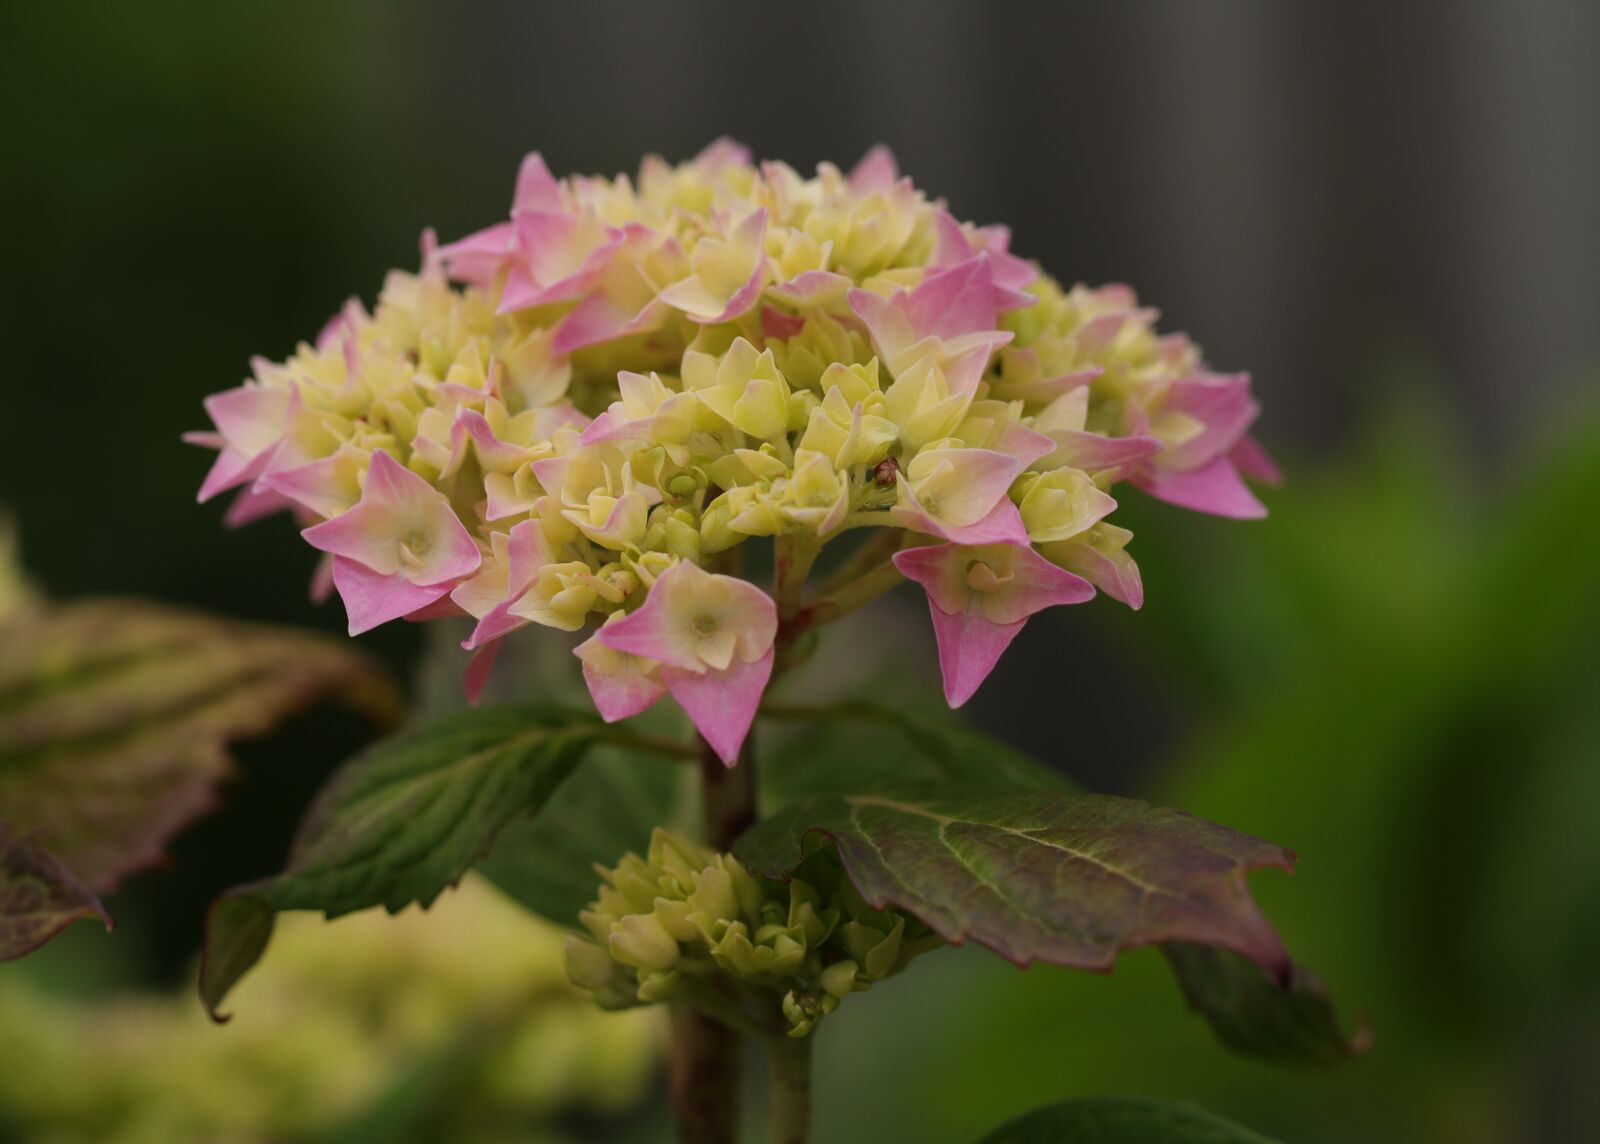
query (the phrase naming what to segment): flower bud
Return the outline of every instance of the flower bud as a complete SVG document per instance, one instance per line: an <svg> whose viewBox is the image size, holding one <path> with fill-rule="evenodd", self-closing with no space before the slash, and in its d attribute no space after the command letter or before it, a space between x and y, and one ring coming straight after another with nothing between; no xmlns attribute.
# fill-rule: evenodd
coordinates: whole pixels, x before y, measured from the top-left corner
<svg viewBox="0 0 1600 1144"><path fill-rule="evenodd" d="M677 963L679 955L678 944L655 914L635 914L623 918L613 927L609 940L610 953L618 962L641 969L668 969Z"/></svg>
<svg viewBox="0 0 1600 1144"><path fill-rule="evenodd" d="M912 957L939 942L926 927L891 910L873 910L850 884L833 850L814 852L787 885L753 878L732 855L718 854L659 828L653 833L645 856L625 855L613 869L603 870L599 897L579 919L595 940L575 938L569 943L569 977L607 1007L691 998L711 983L690 987L692 980L721 975L742 988L768 991L793 1036L805 1036L845 998L899 971Z"/></svg>

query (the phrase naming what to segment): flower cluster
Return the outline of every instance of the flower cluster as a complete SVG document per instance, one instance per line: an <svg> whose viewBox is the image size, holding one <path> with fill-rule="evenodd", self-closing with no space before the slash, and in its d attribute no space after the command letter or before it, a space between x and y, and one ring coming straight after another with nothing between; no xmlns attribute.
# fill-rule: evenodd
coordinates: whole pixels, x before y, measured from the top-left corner
<svg viewBox="0 0 1600 1144"><path fill-rule="evenodd" d="M420 273L391 273L372 311L353 301L286 362L255 361L253 379L205 401L214 428L189 439L219 450L200 499L239 487L232 523L286 507L303 519L305 539L326 554L321 583L342 595L353 634L390 620L464 613L475 620L468 688L480 687L501 638L527 624L594 633L577 651L602 716L622 719L670 692L731 764L771 675L780 621L842 613L843 602L809 610L793 582L769 594L729 573L744 542L772 536L799 583L822 546L871 528L890 543L861 544L863 582L885 589L903 574L927 589L950 704L965 702L1030 615L1103 592L1138 608L1143 591L1109 492L1123 481L1177 505L1237 518L1263 514L1240 474L1270 480L1272 465L1245 434L1257 413L1247 376L1212 373L1188 338L1156 333L1155 315L1122 286L1066 289L1011 252L1006 228L966 224L915 188L880 147L847 174L826 163L810 179L724 140L680 166L648 158L636 178L553 177L537 153L522 163L509 219L444 247L425 234Z"/></svg>
<svg viewBox="0 0 1600 1144"><path fill-rule="evenodd" d="M594 940L572 935L567 942L568 977L608 1009L670 1000L693 1002L716 1012L755 1011L753 1019L762 1020L761 997L782 994L769 1016L781 1012L790 1036L803 1037L844 998L901 971L914 957L942 943L923 923L895 911L873 909L855 891L830 848L817 851L788 884L778 884L751 877L736 859L656 829L645 857L627 854L615 869L603 870L600 897L579 918Z"/></svg>

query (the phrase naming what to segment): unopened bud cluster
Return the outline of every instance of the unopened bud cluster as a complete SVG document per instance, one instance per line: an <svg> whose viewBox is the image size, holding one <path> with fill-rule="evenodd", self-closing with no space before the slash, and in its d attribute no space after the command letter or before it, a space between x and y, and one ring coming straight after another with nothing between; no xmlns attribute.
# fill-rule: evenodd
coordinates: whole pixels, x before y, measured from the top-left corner
<svg viewBox="0 0 1600 1144"><path fill-rule="evenodd" d="M846 997L902 970L917 955L941 943L920 921L892 910L875 910L857 894L831 852L812 855L788 884L754 877L735 859L657 828L645 856L627 854L614 869L603 869L599 897L579 918L591 937L571 936L567 944L567 975L605 1008L622 1008L663 1001L702 1002L711 997L749 1010L768 995L773 1007L755 1019L782 1017L790 1036L805 1036Z"/></svg>

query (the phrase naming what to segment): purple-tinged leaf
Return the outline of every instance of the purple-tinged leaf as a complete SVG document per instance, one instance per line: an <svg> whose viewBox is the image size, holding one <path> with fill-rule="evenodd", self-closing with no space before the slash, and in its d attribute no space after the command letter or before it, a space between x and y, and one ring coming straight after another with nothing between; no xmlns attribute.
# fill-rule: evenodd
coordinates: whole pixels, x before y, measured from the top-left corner
<svg viewBox="0 0 1600 1144"><path fill-rule="evenodd" d="M1254 963L1225 949L1174 941L1162 947L1187 1001L1206 1021L1219 1041L1238 1053L1293 1066L1326 1067L1341 1064L1365 1054L1372 1041L1372 1029L1363 1021L1352 1035L1344 1032L1321 980L1296 964L1285 981L1272 978Z"/></svg>
<svg viewBox="0 0 1600 1144"><path fill-rule="evenodd" d="M227 745L264 733L289 714L323 700L341 701L388 725L398 716L398 694L374 663L349 644L313 634L240 623L138 601L101 600L54 607L0 625L0 817L38 837L87 887L108 891L124 876L159 860L170 837L215 804L217 784L232 770Z"/></svg>
<svg viewBox="0 0 1600 1144"><path fill-rule="evenodd" d="M18 958L44 944L75 920L98 917L110 930L112 922L95 895L85 888L57 859L32 838L14 835L4 823L0 823L0 961Z"/></svg>
<svg viewBox="0 0 1600 1144"><path fill-rule="evenodd" d="M1177 811L1115 797L1034 790L997 793L990 788L922 785L867 794L821 797L797 804L750 829L735 846L735 853L752 870L779 880L791 874L805 853L808 834L832 839L857 889L875 906L893 905L917 916L945 939L957 944L971 938L1021 966L1036 960L1089 970L1108 970L1122 950L1163 942L1186 941L1228 949L1249 958L1277 979L1286 981L1292 966L1282 944L1249 895L1245 875L1260 867L1292 868L1293 854L1279 847Z"/></svg>

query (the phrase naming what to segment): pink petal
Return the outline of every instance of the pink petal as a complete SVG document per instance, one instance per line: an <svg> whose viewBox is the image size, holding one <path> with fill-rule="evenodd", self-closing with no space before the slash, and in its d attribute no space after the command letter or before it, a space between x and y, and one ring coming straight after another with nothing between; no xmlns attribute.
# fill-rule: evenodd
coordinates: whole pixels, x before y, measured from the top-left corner
<svg viewBox="0 0 1600 1144"><path fill-rule="evenodd" d="M352 505L347 496L341 489L335 475L341 460L338 453L328 457L306 464L284 469L274 469L264 473L259 482L261 487L279 494L296 504L320 516L331 518L346 512Z"/></svg>
<svg viewBox="0 0 1600 1144"><path fill-rule="evenodd" d="M926 590L937 639L946 699L951 707L959 707L976 691L1029 617L1047 607L1080 603L1094 597L1094 587L1085 580L1052 564L1025 543L1011 546L1009 557L1011 578L990 592L972 589L967 582L969 562L994 558L994 552L951 544L902 550L893 556L895 567Z"/></svg>
<svg viewBox="0 0 1600 1144"><path fill-rule="evenodd" d="M746 657L769 650L777 627L776 606L771 597L756 585L737 578L710 573L683 559L656 577L642 606L622 618L609 620L596 634L595 639L609 647L689 672L706 671L706 664L683 641L701 593L712 590L719 596L718 609L726 608L737 629L740 650Z"/></svg>
<svg viewBox="0 0 1600 1144"><path fill-rule="evenodd" d="M715 175L730 166L742 166L750 163L751 153L748 147L729 137L722 136L710 143L691 160L691 164L707 175Z"/></svg>
<svg viewBox="0 0 1600 1144"><path fill-rule="evenodd" d="M197 502L203 503L228 490L254 480L266 467L271 457L271 453L264 453L254 457L247 457L231 448L224 446L209 470L197 495Z"/></svg>
<svg viewBox="0 0 1600 1144"><path fill-rule="evenodd" d="M848 184L851 190L859 194L889 191L899 179L899 170L897 160L887 145L877 144L870 148L848 174Z"/></svg>
<svg viewBox="0 0 1600 1144"><path fill-rule="evenodd" d="M1259 407L1251 396L1249 374L1232 375L1205 375L1174 381L1170 387L1161 411L1182 413L1202 423L1206 428L1194 438L1171 448L1160 458L1160 465L1170 469L1193 469L1234 447L1259 413Z"/></svg>
<svg viewBox="0 0 1600 1144"><path fill-rule="evenodd" d="M1200 468L1189 472L1177 473L1153 466L1132 480L1135 485L1160 500L1197 511L1235 519L1259 519L1267 516L1267 511L1243 482L1233 464L1226 456L1219 456Z"/></svg>
<svg viewBox="0 0 1600 1144"><path fill-rule="evenodd" d="M476 410L464 409L458 414L455 427L463 430L473 443L482 466L490 470L515 468L526 456L527 450L503 441L496 437L485 416Z"/></svg>
<svg viewBox="0 0 1600 1144"><path fill-rule="evenodd" d="M573 650L582 661L582 672L595 707L605 722L613 723L640 713L654 704L667 690L662 684L645 673L631 670L620 674L598 670L584 655L584 649L598 640L592 637Z"/></svg>
<svg viewBox="0 0 1600 1144"><path fill-rule="evenodd" d="M248 457L255 457L277 443L282 437L293 400L289 390L247 385L206 397L203 404L217 429L231 446Z"/></svg>
<svg viewBox="0 0 1600 1144"><path fill-rule="evenodd" d="M397 519L416 508L444 525L445 545L432 555L425 570L414 573L424 585L451 584L472 573L481 563L481 555L475 542L450 507L447 499L433 486L382 450L373 453L360 503L340 515L304 530L301 535L314 547L380 569L393 565L395 557L391 544Z"/></svg>
<svg viewBox="0 0 1600 1144"><path fill-rule="evenodd" d="M941 209L935 213L935 249L930 265L934 267L953 267L975 257L981 257L988 264L994 284L994 301L998 310L1024 309L1036 304L1037 298L1023 291L1039 274L1033 265L1007 252L1011 234L1006 227L988 227L978 231L983 243L970 243L962 226L948 211Z"/></svg>
<svg viewBox="0 0 1600 1144"><path fill-rule="evenodd" d="M1070 467L1093 473L1128 465L1153 456L1165 447L1160 439L1145 436L1109 437L1086 431L1056 430L1050 432L1055 448L1044 464L1049 468Z"/></svg>
<svg viewBox="0 0 1600 1144"><path fill-rule="evenodd" d="M915 504L914 498L910 507L897 505L891 512L892 517L904 527L931 535L950 542L966 545L1005 543L1027 544L1029 540L1018 509L1008 496L1002 496L984 518L970 525L953 525L932 517Z"/></svg>
<svg viewBox="0 0 1600 1144"><path fill-rule="evenodd" d="M469 613L452 599L448 593L420 608L407 613L402 617L406 622L417 623L440 619L468 617Z"/></svg>
<svg viewBox="0 0 1600 1144"><path fill-rule="evenodd" d="M899 291L887 299L864 289L851 289L847 296L848 304L865 325L878 353L887 359L928 336L950 341L971 334L992 334L994 346L1010 340L1010 332L995 332L997 314L992 276L985 258L974 257L956 266L933 273L911 291Z"/></svg>
<svg viewBox="0 0 1600 1144"><path fill-rule="evenodd" d="M774 653L770 647L764 656L752 662L734 661L726 670L697 673L663 665L660 671L662 682L725 764L731 767L737 763L740 749L754 719L773 669Z"/></svg>
<svg viewBox="0 0 1600 1144"><path fill-rule="evenodd" d="M959 708L971 697L991 672L1000 657L1025 624L1026 619L1007 624L997 624L969 611L956 614L945 613L929 599L929 604L939 652L944 694L950 708Z"/></svg>
<svg viewBox="0 0 1600 1144"><path fill-rule="evenodd" d="M770 306L764 306L761 313L763 335L767 338L785 340L796 336L805 328L805 317L786 314Z"/></svg>
<svg viewBox="0 0 1600 1144"><path fill-rule="evenodd" d="M967 347L946 360L942 366L951 394L964 394L973 392L981 381L989 360L994 351L1009 342L1013 335L1009 330L969 335L960 344Z"/></svg>
<svg viewBox="0 0 1600 1144"><path fill-rule="evenodd" d="M473 706L477 706L487 684L502 645L496 641L476 651L469 659L464 675L464 687L469 703Z"/></svg>
<svg viewBox="0 0 1600 1144"><path fill-rule="evenodd" d="M400 618L427 606L448 592L448 586L420 587L412 584L400 573L384 576L372 571L356 561L342 557L334 557L332 577L334 585L344 602L349 623L349 634L355 636L391 620Z"/></svg>
<svg viewBox="0 0 1600 1144"><path fill-rule="evenodd" d="M805 271L786 281L768 288L769 294L787 303L800 307L816 305L845 293L853 282L847 276L824 270Z"/></svg>
<svg viewBox="0 0 1600 1144"><path fill-rule="evenodd" d="M1144 596L1141 573L1135 561L1124 550L1109 554L1086 543L1065 542L1052 548L1052 552L1066 568L1079 574L1108 595L1136 611L1142 607Z"/></svg>
<svg viewBox="0 0 1600 1144"><path fill-rule="evenodd" d="M1083 356L1092 356L1108 348L1127 323L1133 320L1151 320L1158 314L1154 309L1134 309L1130 308L1103 314L1087 321L1074 332L1073 338Z"/></svg>
<svg viewBox="0 0 1600 1144"><path fill-rule="evenodd" d="M1091 383L1105 372L1099 367L1092 367L1087 369L1051 378L1025 382L1003 381L996 387L997 394L1009 400L1014 399L1044 403L1048 403L1065 394ZM1022 351L1029 354L1033 351Z"/></svg>
<svg viewBox="0 0 1600 1144"><path fill-rule="evenodd" d="M333 574L333 558L330 554L324 553L319 556L308 589L308 596L313 604L324 604L334 591Z"/></svg>
<svg viewBox="0 0 1600 1144"><path fill-rule="evenodd" d="M608 239L578 259L573 255L584 232L585 219L564 212L528 211L517 214L515 222L520 259L510 272L496 312L503 314L532 306L576 299L594 288L604 270L622 246L623 236L614 230Z"/></svg>
<svg viewBox="0 0 1600 1144"><path fill-rule="evenodd" d="M516 232L512 222L501 222L470 235L454 243L446 244L437 249L435 256L447 269L451 277L457 281L483 286L492 282L505 262L515 254Z"/></svg>
<svg viewBox="0 0 1600 1144"><path fill-rule="evenodd" d="M552 175L541 154L536 151L530 153L522 160L516 182L512 211L538 210L543 211L556 211L562 208L561 188L559 183Z"/></svg>
<svg viewBox="0 0 1600 1144"><path fill-rule="evenodd" d="M691 290L699 284L691 277L667 287L659 292L659 299L667 305L684 310L693 321L702 324L719 324L730 321L750 309L759 295L766 268L766 260L762 248L768 219L766 207L762 207L743 220L727 240L731 247L754 250L754 263L750 275L729 299L722 311L710 316L695 312Z"/></svg>
<svg viewBox="0 0 1600 1144"><path fill-rule="evenodd" d="M654 300L636 312L625 310L603 294L598 292L588 296L560 322L550 351L556 355L566 355L591 345L599 344L651 328L660 323L668 307Z"/></svg>
<svg viewBox="0 0 1600 1144"><path fill-rule="evenodd" d="M974 610L994 623L1011 625L1049 607L1079 604L1092 599L1096 591L1090 582L1050 562L1027 544L1010 545L1011 580L991 592L981 592L968 587L965 579L969 562L993 558L993 550L947 543L942 545L905 549L893 555L893 563L907 578L921 584L938 610L951 614Z"/></svg>
<svg viewBox="0 0 1600 1144"><path fill-rule="evenodd" d="M1240 438L1228 455L1239 472L1245 477L1271 485L1281 484L1283 480L1282 470L1255 438L1247 435Z"/></svg>
<svg viewBox="0 0 1600 1144"><path fill-rule="evenodd" d="M906 296L905 310L917 337L933 335L948 341L965 334L994 330L996 319L992 273L986 260L978 257L929 276Z"/></svg>
<svg viewBox="0 0 1600 1144"><path fill-rule="evenodd" d="M1024 469L1057 450L1058 444L1051 436L1026 427L1017 422L1009 420L1003 423L998 440L993 443L992 448L1016 459Z"/></svg>
<svg viewBox="0 0 1600 1144"><path fill-rule="evenodd" d="M241 491L230 504L223 518L226 527L237 528L268 515L292 508L292 503L284 497L270 490L261 490L259 485L249 489Z"/></svg>

